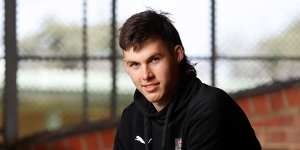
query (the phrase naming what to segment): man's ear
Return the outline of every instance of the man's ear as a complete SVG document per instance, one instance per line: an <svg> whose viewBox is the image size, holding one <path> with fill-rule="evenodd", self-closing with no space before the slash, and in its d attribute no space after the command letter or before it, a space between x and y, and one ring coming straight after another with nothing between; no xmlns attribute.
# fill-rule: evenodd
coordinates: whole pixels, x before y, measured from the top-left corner
<svg viewBox="0 0 300 150"><path fill-rule="evenodd" d="M180 63L184 57L184 50L182 46L180 45L176 45L174 48L175 53L175 57L178 63Z"/></svg>

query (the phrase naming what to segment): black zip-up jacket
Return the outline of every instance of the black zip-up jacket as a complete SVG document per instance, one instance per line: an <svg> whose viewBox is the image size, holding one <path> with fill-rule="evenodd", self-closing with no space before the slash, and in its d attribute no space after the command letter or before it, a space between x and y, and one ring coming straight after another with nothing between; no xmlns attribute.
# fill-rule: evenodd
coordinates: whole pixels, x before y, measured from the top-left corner
<svg viewBox="0 0 300 150"><path fill-rule="evenodd" d="M234 101L230 96L220 89L209 86L203 83L195 77L186 77L177 84L176 94L171 99L169 104L162 111L157 112L152 104L148 102L144 96L137 90L134 95L134 102L127 107L123 112L120 123L117 130L114 146L114 150L261 150L261 147L249 122L246 116L239 106Z"/></svg>

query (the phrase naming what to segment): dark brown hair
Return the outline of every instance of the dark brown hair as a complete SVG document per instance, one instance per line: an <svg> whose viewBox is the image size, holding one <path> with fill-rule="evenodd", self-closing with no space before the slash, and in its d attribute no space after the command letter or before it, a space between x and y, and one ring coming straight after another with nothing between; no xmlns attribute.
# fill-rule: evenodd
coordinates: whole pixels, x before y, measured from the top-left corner
<svg viewBox="0 0 300 150"><path fill-rule="evenodd" d="M135 51L136 50L143 46L146 40L153 38L160 38L166 45L173 55L172 51L176 45L180 45L183 47L180 37L177 30L173 25L171 20L167 17L168 13L162 12L158 13L152 10L147 10L142 12L135 14L126 20L126 21L123 25L120 30L119 44L121 48L125 51L133 47ZM184 73L189 75L196 76L196 71L193 65L191 65L185 54L184 57L180 64L181 73Z"/></svg>

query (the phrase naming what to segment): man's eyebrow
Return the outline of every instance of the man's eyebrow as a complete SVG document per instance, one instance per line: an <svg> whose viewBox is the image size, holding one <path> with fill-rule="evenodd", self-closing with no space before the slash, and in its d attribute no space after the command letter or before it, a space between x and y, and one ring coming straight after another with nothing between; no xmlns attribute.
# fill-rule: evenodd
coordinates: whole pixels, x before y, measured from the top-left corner
<svg viewBox="0 0 300 150"><path fill-rule="evenodd" d="M160 53L156 53L152 55L148 58L147 57L147 61L151 61L154 57L160 57L162 55Z"/></svg>
<svg viewBox="0 0 300 150"><path fill-rule="evenodd" d="M137 63L139 63L137 61L127 60L123 59L123 60L126 64Z"/></svg>

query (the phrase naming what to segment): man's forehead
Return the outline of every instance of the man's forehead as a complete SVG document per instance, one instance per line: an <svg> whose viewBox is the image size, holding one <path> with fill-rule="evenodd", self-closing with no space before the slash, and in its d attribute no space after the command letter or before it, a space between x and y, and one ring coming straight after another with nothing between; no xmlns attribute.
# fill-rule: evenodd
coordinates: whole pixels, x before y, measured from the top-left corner
<svg viewBox="0 0 300 150"><path fill-rule="evenodd" d="M143 44L138 47L136 47L132 46L124 50L123 48L122 52L122 56L124 60L131 59L138 60L142 59L146 59L152 56L157 54L164 55L165 53L169 53L169 49L168 48L165 44L161 39L150 39L146 41Z"/></svg>
<svg viewBox="0 0 300 150"><path fill-rule="evenodd" d="M154 36L150 38L148 38L148 39L137 42L136 42L129 44L127 48L122 50L123 52L126 51L131 50L135 51L139 51L145 47L145 46L150 44L153 43L157 43L155 44L159 43L162 46L166 46L167 48L167 46L166 42L159 37L155 36Z"/></svg>
<svg viewBox="0 0 300 150"><path fill-rule="evenodd" d="M146 50L145 49L143 53L143 51L136 51L132 48L130 49L129 49L125 51L123 49L122 57L124 61L133 61L141 59L147 55L143 54L145 53Z"/></svg>
<svg viewBox="0 0 300 150"><path fill-rule="evenodd" d="M130 50L123 51L122 59L127 62L130 61L138 62L141 61L145 61L157 55L164 55L164 54L163 50L155 49L150 50L148 49L143 49L139 51L134 51L134 49L130 49Z"/></svg>

